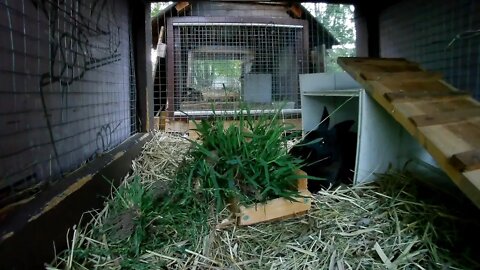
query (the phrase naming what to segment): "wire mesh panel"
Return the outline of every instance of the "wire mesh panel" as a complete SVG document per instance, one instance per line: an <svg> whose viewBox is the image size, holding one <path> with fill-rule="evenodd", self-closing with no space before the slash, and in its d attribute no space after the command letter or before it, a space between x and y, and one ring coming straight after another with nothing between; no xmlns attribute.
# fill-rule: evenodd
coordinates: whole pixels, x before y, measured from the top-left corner
<svg viewBox="0 0 480 270"><path fill-rule="evenodd" d="M130 51L128 56L129 58L129 75L130 89L129 87L130 93L130 135L134 134L138 132L137 125L137 95L136 78L134 58L134 54L132 49L133 47L133 39L132 35L131 22L129 25L129 45Z"/></svg>
<svg viewBox="0 0 480 270"><path fill-rule="evenodd" d="M213 105L216 110L233 110L240 100L250 104L252 109L272 108L272 104L284 102L292 109L299 106L298 74L302 72L303 48L303 26L286 26L270 24L258 25L252 24L234 23L230 24L218 23L194 25L173 23L174 37L174 111L180 110L190 112L210 111Z"/></svg>
<svg viewBox="0 0 480 270"><path fill-rule="evenodd" d="M0 205L8 203L35 185L45 183L45 179L54 179L76 168L97 155L109 150L127 138L137 128L131 125L135 110L130 106L135 95L131 86L132 79L129 38L128 1L99 0L0 0L0 167Z"/></svg>
<svg viewBox="0 0 480 270"><path fill-rule="evenodd" d="M441 4L432 0L425 1L409 0L393 5L381 13L380 20L381 57L402 57L419 63L427 70L440 71L445 77L446 81L463 90L469 91L475 98L480 99L480 20L478 14L480 10L480 2L471 0L451 1L446 1Z"/></svg>
<svg viewBox="0 0 480 270"><path fill-rule="evenodd" d="M239 100L245 101L254 109L269 109L284 104L284 118L293 118L301 129L301 110L298 74L336 71L338 67L330 68L338 56L348 55L343 48L334 51L331 47L343 43L353 47L354 40L353 8L349 6L334 8L321 3L295 4L283 2L219 2L193 1L186 5L182 3L169 3L153 4L152 33L153 48L158 50L154 63L154 109L157 116L166 111L160 119L170 118L173 114L175 125L187 112L188 116L206 116L214 108L217 112L235 109ZM341 40L329 30L332 25L338 32L348 29L351 39ZM343 10L349 10L348 14L344 16ZM171 125L173 130L177 130L177 126ZM354 48L347 53L353 54ZM348 23L347 27L341 24Z"/></svg>

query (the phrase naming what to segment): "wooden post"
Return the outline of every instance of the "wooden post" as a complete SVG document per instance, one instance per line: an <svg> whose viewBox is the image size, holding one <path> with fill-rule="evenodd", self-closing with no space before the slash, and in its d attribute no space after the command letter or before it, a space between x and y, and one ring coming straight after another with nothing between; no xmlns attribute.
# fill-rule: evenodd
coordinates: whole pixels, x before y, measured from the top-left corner
<svg viewBox="0 0 480 270"><path fill-rule="evenodd" d="M140 121L139 130L141 132L146 132L153 129L154 114L153 103L153 85L151 55L151 48L152 40L150 17L150 4L142 1L130 1L133 45L136 80L137 96L137 117Z"/></svg>
<svg viewBox="0 0 480 270"><path fill-rule="evenodd" d="M376 8L371 5L355 5L355 23L357 34L356 42L356 46L357 56L362 57L380 57L380 35L379 16L380 12L379 8Z"/></svg>

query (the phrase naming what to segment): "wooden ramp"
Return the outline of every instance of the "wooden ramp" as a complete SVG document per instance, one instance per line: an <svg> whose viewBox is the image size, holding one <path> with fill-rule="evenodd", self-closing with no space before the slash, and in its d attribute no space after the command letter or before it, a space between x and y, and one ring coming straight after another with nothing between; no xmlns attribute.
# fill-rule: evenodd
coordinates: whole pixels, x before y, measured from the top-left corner
<svg viewBox="0 0 480 270"><path fill-rule="evenodd" d="M472 202L480 209L480 103L465 92L459 91L445 82L440 74L426 71L420 68L418 64L402 59L348 58L339 58L337 63L356 80L364 86L367 92L429 152L441 167Z"/></svg>

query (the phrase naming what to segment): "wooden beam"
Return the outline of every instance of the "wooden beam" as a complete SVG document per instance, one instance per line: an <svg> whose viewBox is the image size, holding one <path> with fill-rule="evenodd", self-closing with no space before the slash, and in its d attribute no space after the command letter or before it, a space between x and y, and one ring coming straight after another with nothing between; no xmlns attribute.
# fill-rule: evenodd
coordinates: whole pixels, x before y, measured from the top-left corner
<svg viewBox="0 0 480 270"><path fill-rule="evenodd" d="M357 31L356 45L357 51L357 56L372 57L380 57L380 11L378 5L364 4L356 4L354 14L355 24Z"/></svg>
<svg viewBox="0 0 480 270"><path fill-rule="evenodd" d="M292 4L289 9L289 11L292 15L292 17L297 18L301 18L303 14L303 12L301 8L298 4Z"/></svg>
<svg viewBox="0 0 480 270"><path fill-rule="evenodd" d="M415 126L419 127L435 125L444 124L463 121L467 119L472 116L476 116L480 115L480 107L474 107L474 108L455 110L457 111L451 111L434 114L427 114L409 117Z"/></svg>
<svg viewBox="0 0 480 270"><path fill-rule="evenodd" d="M468 185L471 183L473 184L472 188L472 192L473 192L480 189L480 169L476 169L478 170L467 171L463 173L464 178L469 182L467 183L465 184ZM477 205L478 207L478 204Z"/></svg>
<svg viewBox="0 0 480 270"><path fill-rule="evenodd" d="M390 90L387 92L414 92L423 91L440 92L449 93L453 91L458 92L456 89L452 89L444 84L439 80L433 81L435 80L415 80L409 79L411 80L405 79L389 79L387 80L381 80L382 84Z"/></svg>
<svg viewBox="0 0 480 270"><path fill-rule="evenodd" d="M415 65L411 65L407 68L412 71L390 72L376 72L362 71L362 77L366 80L379 80L383 82L391 81L404 83L414 81L434 81L439 80L442 76L442 74L437 72L428 72L422 71ZM406 67L400 67L402 70Z"/></svg>
<svg viewBox="0 0 480 270"><path fill-rule="evenodd" d="M153 92L152 61L151 63L151 39L152 35L150 19L150 4L142 1L136 1L130 0L130 7L132 19L132 31L131 31L133 43L134 58L136 81L137 107L136 113L137 115L138 126L137 131L142 132L147 132L153 128L154 115L153 100L154 99Z"/></svg>
<svg viewBox="0 0 480 270"><path fill-rule="evenodd" d="M180 1L175 5L175 9L178 11L176 12L180 12L186 9L190 4L188 1Z"/></svg>
<svg viewBox="0 0 480 270"><path fill-rule="evenodd" d="M72 173L54 185L37 195L29 202L15 209L0 225L0 269L44 269L44 263L52 261L54 257L54 244L57 251L64 250L67 246L67 231L71 229L74 224L78 224L82 215L82 222L88 222L91 217L87 215L83 215L87 211L102 208L107 197L111 194L112 184L117 187L131 168L131 161L141 153L143 145L151 138L149 134L138 133L111 151L106 153Z"/></svg>
<svg viewBox="0 0 480 270"><path fill-rule="evenodd" d="M396 102L392 103L396 109L404 114L409 117L427 114L435 114L444 112L448 112L457 110L458 108L467 109L475 108L479 106L477 101L472 98L465 98L465 96L451 96L449 97L436 98L424 99L413 99L408 102L403 101L401 102Z"/></svg>
<svg viewBox="0 0 480 270"><path fill-rule="evenodd" d="M454 167L463 172L464 171L468 171L480 169L480 149L476 149L468 151L462 153L456 154L451 157L450 161Z"/></svg>
<svg viewBox="0 0 480 270"><path fill-rule="evenodd" d="M295 200L297 201L291 201L284 198L278 198L270 200L265 203L257 204L249 206L240 206L234 205L233 208L239 210L237 222L241 226L250 225L263 222L284 219L294 216L297 216L306 213L311 207L312 195L308 190L308 182L306 178L298 179L298 187L299 195ZM300 170L299 174L305 175L307 174Z"/></svg>
<svg viewBox="0 0 480 270"><path fill-rule="evenodd" d="M428 100L433 98L438 99L444 98L448 99L454 96L461 96L468 97L469 95L468 93L460 91L454 91L456 92L451 91L445 92L447 91L423 91L419 89L419 91L413 92L389 92L384 94L384 97L390 102L398 102L402 100L404 101L419 100Z"/></svg>

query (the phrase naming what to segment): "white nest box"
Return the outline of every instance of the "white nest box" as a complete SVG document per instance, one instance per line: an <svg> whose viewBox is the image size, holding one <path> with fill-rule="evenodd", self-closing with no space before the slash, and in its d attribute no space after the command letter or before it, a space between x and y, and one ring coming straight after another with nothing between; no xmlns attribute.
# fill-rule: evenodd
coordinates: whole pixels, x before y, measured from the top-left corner
<svg viewBox="0 0 480 270"><path fill-rule="evenodd" d="M341 72L337 73L300 74L300 82L302 113L302 124L304 132L314 129L321 120L324 105L330 114L330 127L345 120L356 120L352 131L356 131L358 136L356 152L356 159L354 179L355 184L375 180L375 173L384 173L390 168L401 169L407 161L413 158L422 160L435 166L435 162L429 153L425 151L417 141L409 134L379 105L368 95L362 87L346 73Z"/></svg>

